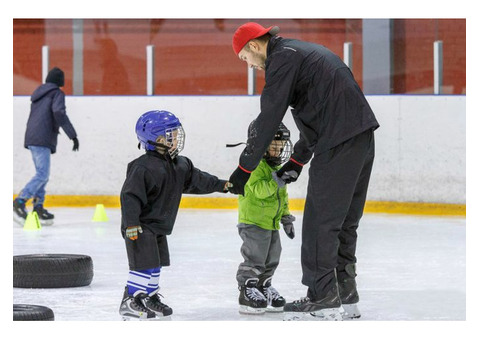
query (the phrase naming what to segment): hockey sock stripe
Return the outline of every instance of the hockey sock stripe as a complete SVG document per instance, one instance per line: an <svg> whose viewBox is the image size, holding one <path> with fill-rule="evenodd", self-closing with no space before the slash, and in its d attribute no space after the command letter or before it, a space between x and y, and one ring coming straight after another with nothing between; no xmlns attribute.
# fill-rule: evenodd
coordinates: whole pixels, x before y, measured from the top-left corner
<svg viewBox="0 0 480 340"><path fill-rule="evenodd" d="M160 273L161 267L158 267L154 269L154 272L152 272L151 277L149 281L147 289L147 293L149 294L159 289L159 283Z"/></svg>

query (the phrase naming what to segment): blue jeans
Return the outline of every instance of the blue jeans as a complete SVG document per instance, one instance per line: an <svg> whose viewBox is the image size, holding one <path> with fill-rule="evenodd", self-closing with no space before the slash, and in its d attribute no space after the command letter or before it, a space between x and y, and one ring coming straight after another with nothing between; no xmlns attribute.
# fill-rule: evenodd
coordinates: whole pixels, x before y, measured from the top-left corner
<svg viewBox="0 0 480 340"><path fill-rule="evenodd" d="M19 199L23 199L25 202L32 198L34 199L34 205L43 205L45 198L45 188L49 180L50 168L50 158L51 152L50 148L46 147L36 146L29 146L36 171L36 173L32 179L27 183L18 196Z"/></svg>

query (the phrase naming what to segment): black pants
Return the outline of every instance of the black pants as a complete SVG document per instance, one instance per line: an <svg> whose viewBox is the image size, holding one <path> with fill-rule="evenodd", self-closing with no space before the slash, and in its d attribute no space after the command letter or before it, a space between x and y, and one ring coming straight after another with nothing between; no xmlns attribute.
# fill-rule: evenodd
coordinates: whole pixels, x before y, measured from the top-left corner
<svg viewBox="0 0 480 340"><path fill-rule="evenodd" d="M124 232L122 229L122 236L124 236L129 266L129 270L145 270L155 268L160 266L163 267L170 265L170 260L167 236L156 234L143 226L143 232L139 235L137 240L133 241L126 237Z"/></svg>
<svg viewBox="0 0 480 340"><path fill-rule="evenodd" d="M363 213L374 156L374 134L372 130L368 130L329 150L320 154L315 154L310 166L308 188L304 213L302 231L301 261L303 274L302 283L308 287L308 296L312 299L317 300L323 298L329 290L337 284L336 273L340 276L345 274L345 264L356 263L357 228Z"/></svg>

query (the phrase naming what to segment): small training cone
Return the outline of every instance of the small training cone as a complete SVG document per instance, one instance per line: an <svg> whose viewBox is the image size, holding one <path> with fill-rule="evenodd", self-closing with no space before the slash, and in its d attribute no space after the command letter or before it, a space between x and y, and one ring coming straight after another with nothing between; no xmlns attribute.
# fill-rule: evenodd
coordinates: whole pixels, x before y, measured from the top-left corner
<svg viewBox="0 0 480 340"><path fill-rule="evenodd" d="M96 207L94 215L92 221L99 222L104 222L108 221L108 218L106 214L105 209L103 204L97 204Z"/></svg>
<svg viewBox="0 0 480 340"><path fill-rule="evenodd" d="M37 212L33 211L29 213L28 213L25 221L23 229L26 230L39 230L41 229L41 225Z"/></svg>

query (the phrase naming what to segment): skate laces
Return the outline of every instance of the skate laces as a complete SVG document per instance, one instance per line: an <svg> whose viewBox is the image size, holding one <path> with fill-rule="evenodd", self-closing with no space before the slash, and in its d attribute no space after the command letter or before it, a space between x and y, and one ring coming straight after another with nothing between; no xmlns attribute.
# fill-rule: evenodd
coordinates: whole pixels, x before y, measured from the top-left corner
<svg viewBox="0 0 480 340"><path fill-rule="evenodd" d="M297 300L294 300L293 303L296 304L301 304L307 302L311 301L310 300L310 298L306 297L304 297Z"/></svg>
<svg viewBox="0 0 480 340"><path fill-rule="evenodd" d="M264 294L267 298L268 303L270 304L271 302L281 298L281 296L277 290L273 287L271 286L267 286L269 287L264 286L263 289Z"/></svg>
<svg viewBox="0 0 480 340"><path fill-rule="evenodd" d="M255 287L246 287L246 292L245 290L246 295L249 299L257 301L260 300L265 300L265 296Z"/></svg>
<svg viewBox="0 0 480 340"><path fill-rule="evenodd" d="M140 297L135 297L132 299L132 303L133 307L140 311L148 313L149 311L143 303Z"/></svg>
<svg viewBox="0 0 480 340"><path fill-rule="evenodd" d="M153 305L153 306L163 308L168 306L163 303L162 304L160 297L164 298L163 297L161 294L157 293L149 297L147 301Z"/></svg>

